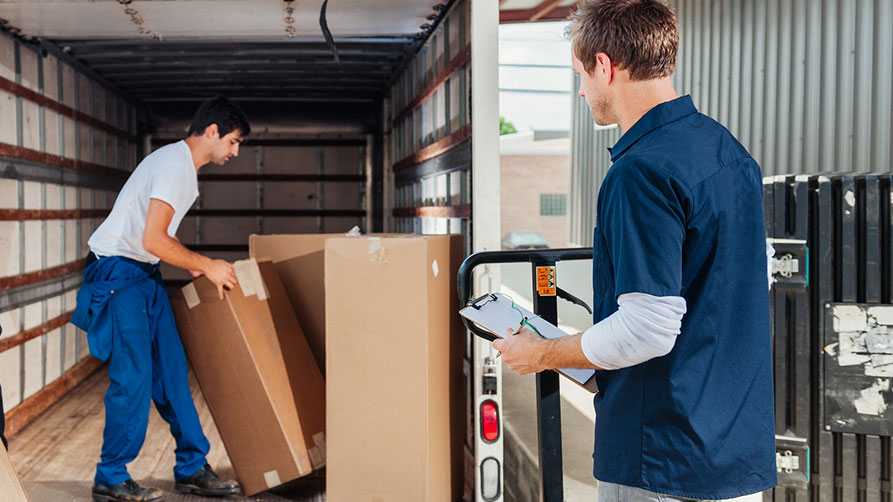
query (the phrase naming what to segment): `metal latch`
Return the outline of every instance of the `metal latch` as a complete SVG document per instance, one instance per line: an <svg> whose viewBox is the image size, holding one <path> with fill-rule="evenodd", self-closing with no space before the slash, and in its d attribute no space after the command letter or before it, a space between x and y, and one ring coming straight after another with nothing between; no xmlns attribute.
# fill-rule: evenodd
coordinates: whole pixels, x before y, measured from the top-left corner
<svg viewBox="0 0 893 502"><path fill-rule="evenodd" d="M786 450L783 452L776 452L776 457L777 471L780 473L792 474L795 470L799 470L800 466L799 457L793 454L792 450Z"/></svg>
<svg viewBox="0 0 893 502"><path fill-rule="evenodd" d="M795 258L792 254L788 253L779 258L773 257L772 259L773 275L778 274L786 278L790 278L795 274L799 273L800 269L799 264L799 260Z"/></svg>
<svg viewBox="0 0 893 502"><path fill-rule="evenodd" d="M776 435L776 462L779 485L800 488L805 488L809 486L810 478L810 451L806 439L794 436L784 436Z"/></svg>
<svg viewBox="0 0 893 502"><path fill-rule="evenodd" d="M780 290L805 291L809 284L808 272L809 264L809 253L805 240L783 239L770 238L766 240L773 246L776 255L770 259L770 263L773 280L773 288Z"/></svg>

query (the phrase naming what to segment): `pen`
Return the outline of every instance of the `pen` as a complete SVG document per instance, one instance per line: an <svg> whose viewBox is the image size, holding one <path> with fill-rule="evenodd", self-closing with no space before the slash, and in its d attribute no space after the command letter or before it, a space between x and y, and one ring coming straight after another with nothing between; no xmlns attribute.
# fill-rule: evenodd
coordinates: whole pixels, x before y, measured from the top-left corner
<svg viewBox="0 0 893 502"><path fill-rule="evenodd" d="M519 333L528 319L527 317L524 317L517 328L508 336L513 336ZM497 359L501 357L502 352L499 352L496 357Z"/></svg>

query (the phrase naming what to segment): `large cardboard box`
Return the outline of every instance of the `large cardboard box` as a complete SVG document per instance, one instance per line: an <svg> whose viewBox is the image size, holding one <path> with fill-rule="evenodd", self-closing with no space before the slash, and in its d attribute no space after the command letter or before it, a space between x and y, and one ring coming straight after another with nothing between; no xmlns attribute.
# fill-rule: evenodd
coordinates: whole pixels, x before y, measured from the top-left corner
<svg viewBox="0 0 893 502"><path fill-rule="evenodd" d="M4 502L27 502L28 498L21 484L11 463L7 452L2 443L0 443L0 493L1 497ZM0 409L0 413L2 413L3 409Z"/></svg>
<svg viewBox="0 0 893 502"><path fill-rule="evenodd" d="M327 438L327 501L332 502L453 502L461 497L463 472L462 451L465 412L462 365L465 335L457 314L456 273L463 257L462 236L413 236L391 237L330 238L326 240L325 263L326 292Z"/></svg>
<svg viewBox="0 0 893 502"><path fill-rule="evenodd" d="M243 261L235 263L238 285L220 300L215 286L203 276L172 295L171 300L181 338L231 461L246 494L251 495L311 473L325 464L325 384L282 285L271 262Z"/></svg>
<svg viewBox="0 0 893 502"><path fill-rule="evenodd" d="M280 235L250 235L249 252L251 259L271 259L274 264L305 334L321 372L325 376L325 302L324 257L326 239L334 237L344 237L344 234L284 234Z"/></svg>

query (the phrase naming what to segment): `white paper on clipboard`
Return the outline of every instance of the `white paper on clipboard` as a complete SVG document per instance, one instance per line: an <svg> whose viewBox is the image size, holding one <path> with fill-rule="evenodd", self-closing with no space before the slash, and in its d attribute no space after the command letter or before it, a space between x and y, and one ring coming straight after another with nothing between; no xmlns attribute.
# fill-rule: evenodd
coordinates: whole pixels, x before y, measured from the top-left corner
<svg viewBox="0 0 893 502"><path fill-rule="evenodd" d="M522 317L528 317L529 323L537 328L543 337L551 339L567 336L568 334L552 324L520 306L504 295L497 293L486 296L495 298L488 301L487 298L483 298L475 303L476 307L469 305L458 312L464 317L497 336L503 338L508 330L514 331L519 325ZM591 392L597 391L594 379L594 370L588 369L558 369L559 373L571 379Z"/></svg>

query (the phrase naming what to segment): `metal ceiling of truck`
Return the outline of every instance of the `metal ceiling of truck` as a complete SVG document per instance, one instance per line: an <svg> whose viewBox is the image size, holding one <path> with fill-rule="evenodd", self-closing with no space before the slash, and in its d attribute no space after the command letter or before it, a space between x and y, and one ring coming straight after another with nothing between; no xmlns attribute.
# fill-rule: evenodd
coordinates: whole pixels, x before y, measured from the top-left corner
<svg viewBox="0 0 893 502"><path fill-rule="evenodd" d="M386 86L397 68L423 39L450 2L433 0L329 0L325 17L336 44L339 62L324 38L320 23L322 0L6 0L0 3L0 18L6 30L62 50L134 100L145 103L196 101L218 93L240 100L316 102L374 102L384 96Z"/></svg>
<svg viewBox="0 0 893 502"><path fill-rule="evenodd" d="M424 41L456 0L328 0L325 19L336 44L339 62L324 37L320 21L323 0L0 0L0 29L27 41L41 44L50 53L70 55L77 67L151 110L149 115L169 117L194 107L194 103L221 93L264 115L307 115L329 120L334 116L371 123L394 75ZM505 23L565 18L574 0L500 0L501 18Z"/></svg>

